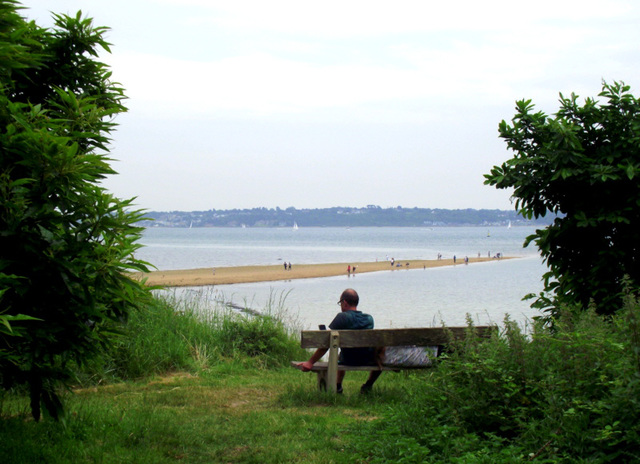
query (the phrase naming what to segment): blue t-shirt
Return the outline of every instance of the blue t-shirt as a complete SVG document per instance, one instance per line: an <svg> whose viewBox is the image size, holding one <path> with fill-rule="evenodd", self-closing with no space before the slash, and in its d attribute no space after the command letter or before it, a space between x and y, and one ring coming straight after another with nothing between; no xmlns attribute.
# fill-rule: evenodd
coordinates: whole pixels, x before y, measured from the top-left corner
<svg viewBox="0 0 640 464"><path fill-rule="evenodd" d="M374 329L374 324L373 317L360 311L346 311L338 314L330 324L329 328L333 330L353 330ZM375 348L342 348L340 354L339 363L347 365L375 365Z"/></svg>

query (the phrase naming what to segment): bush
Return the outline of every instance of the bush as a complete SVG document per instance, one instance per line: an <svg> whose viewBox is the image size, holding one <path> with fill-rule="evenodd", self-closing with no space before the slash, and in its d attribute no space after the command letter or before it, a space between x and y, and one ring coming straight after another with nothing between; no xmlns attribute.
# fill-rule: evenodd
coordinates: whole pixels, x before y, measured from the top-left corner
<svg viewBox="0 0 640 464"><path fill-rule="evenodd" d="M292 355L297 351L292 344L292 339L282 322L270 316L263 317L229 314L221 321L220 332L220 350L225 353L231 353L262 358L266 364L272 366L283 365L292 359ZM296 347L300 345L297 340L293 340Z"/></svg>
<svg viewBox="0 0 640 464"><path fill-rule="evenodd" d="M507 317L500 335L488 341L465 341L463 346L456 346L408 398L383 420L372 422L364 432L380 437L379 443L364 442L357 451L370 462L417 462L412 459L419 456L422 462L510 462L534 459L538 462L637 462L640 458L640 425L637 420L640 415L640 324L640 306L633 295L627 295L623 309L610 321L603 321L593 310L568 312L550 328L535 322L527 334Z"/></svg>
<svg viewBox="0 0 640 464"><path fill-rule="evenodd" d="M545 291L535 302L536 307L543 308L554 318L561 304L577 304L586 308L591 302L599 314L611 314L621 307L625 284L640 288L639 248L640 232L639 184L640 166L638 159L640 155L640 100L630 93L630 87L620 82L609 84L603 82L599 100L587 97L581 105L577 95L560 96L560 108L555 115L549 116L536 110L530 99L516 102L516 113L510 124L503 120L499 126L500 135L515 155L500 166L493 166L484 183L500 189L513 189L516 211L527 219L540 218L549 213L555 215L553 223L529 236L524 245L534 241L550 270L543 276ZM548 305L550 298L559 304Z"/></svg>
<svg viewBox="0 0 640 464"><path fill-rule="evenodd" d="M54 29L43 29L19 16L16 1L0 0L0 270L0 386L7 390L27 386L30 392L32 416L40 420L42 406L51 417L58 419L64 411L57 391L71 380L73 363L90 363L111 340L111 333L131 311L149 299L148 289L126 275L130 271L146 271L146 264L134 257L142 230L137 224L142 218L142 212L132 210L132 200L118 200L101 186L101 180L115 172L110 166L108 145L117 114L125 112L123 88L111 81L110 68L97 60L98 55L109 51L109 45L104 39L105 28L95 27L90 19L55 15Z"/></svg>

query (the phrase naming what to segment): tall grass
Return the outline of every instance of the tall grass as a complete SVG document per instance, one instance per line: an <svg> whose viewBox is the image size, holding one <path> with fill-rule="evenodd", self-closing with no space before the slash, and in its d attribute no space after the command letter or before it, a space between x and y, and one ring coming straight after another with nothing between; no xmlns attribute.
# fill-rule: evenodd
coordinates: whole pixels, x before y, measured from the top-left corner
<svg viewBox="0 0 640 464"><path fill-rule="evenodd" d="M160 293L149 306L130 315L129 321L121 327L120 335L114 336L113 348L87 367L78 370L78 382L83 385L101 383L106 381L136 379L156 374L180 370L191 370L204 369L225 361L234 360L244 364L265 368L287 365L291 359L304 358L306 354L299 346L299 335L295 317L289 316L284 308L284 300L271 297L259 315L241 312L211 298L205 293L198 292L185 297L169 293Z"/></svg>
<svg viewBox="0 0 640 464"><path fill-rule="evenodd" d="M507 317L501 333L489 341L481 342L472 338L460 343L425 381L417 383L415 390L383 420L369 423L358 432L379 438L375 441L367 441L358 446L358 458L369 462L468 462L504 463L529 461L578 463L585 462L640 462L640 363L640 305L630 294L623 309L610 321L604 321L592 311L566 312L552 328L534 322L530 335Z"/></svg>
<svg viewBox="0 0 640 464"><path fill-rule="evenodd" d="M47 421L36 423L28 419L28 398L14 394L4 398L9 407L0 410L0 462L224 462L511 463L515 462L570 463L640 462L640 305L633 294L627 296L624 308L607 322L591 311L566 311L552 328L534 321L526 330L506 317L501 332L488 341L470 337L452 345L436 368L415 373L384 373L370 396L358 395L358 374L346 376L345 395L318 394L313 376L279 367L306 356L299 346L298 331L276 297L261 317L243 313L210 302L208 296L195 294L193 299L164 296L124 324L112 350L77 374L82 384L113 383L105 388L78 389L70 401L71 416L62 425ZM146 377L180 370L180 374L150 381ZM115 383L126 378L144 380Z"/></svg>

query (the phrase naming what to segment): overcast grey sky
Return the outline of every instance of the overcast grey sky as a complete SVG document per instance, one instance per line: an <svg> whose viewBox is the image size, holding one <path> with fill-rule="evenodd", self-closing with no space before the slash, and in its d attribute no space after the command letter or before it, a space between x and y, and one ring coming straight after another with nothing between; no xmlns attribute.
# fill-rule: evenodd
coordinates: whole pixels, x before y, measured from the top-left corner
<svg viewBox="0 0 640 464"><path fill-rule="evenodd" d="M98 25L112 28L106 37L113 44L112 54L103 57L127 92L129 112L119 117L111 152L118 174L104 183L119 198L137 197L137 206L156 211L275 207L314 208L369 205L438 208L512 208L508 193L483 185L483 174L510 157L496 130L500 120L512 118L516 100L527 98L548 114L557 111L558 92L596 97L603 81L623 80L640 95L640 2L634 0L475 1L383 1L141 0L25 0L23 15L43 26L52 25L50 11L74 15L79 9Z"/></svg>

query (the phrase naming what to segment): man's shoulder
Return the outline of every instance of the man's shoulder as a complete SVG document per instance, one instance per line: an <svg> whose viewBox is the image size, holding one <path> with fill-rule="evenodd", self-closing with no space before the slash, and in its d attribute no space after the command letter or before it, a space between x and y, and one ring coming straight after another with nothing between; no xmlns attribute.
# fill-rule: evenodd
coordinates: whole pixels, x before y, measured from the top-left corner
<svg viewBox="0 0 640 464"><path fill-rule="evenodd" d="M336 315L331 323L330 322L329 328L335 330L346 329L349 322L349 318L346 312L341 312Z"/></svg>
<svg viewBox="0 0 640 464"><path fill-rule="evenodd" d="M370 314L359 312L359 314L357 317L358 324L360 329L373 329L374 327L374 320L372 316Z"/></svg>
<svg viewBox="0 0 640 464"><path fill-rule="evenodd" d="M368 314L357 311L348 311L337 314L330 325L330 329L337 330L343 329L347 330L372 329L374 324L372 316Z"/></svg>

